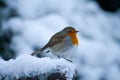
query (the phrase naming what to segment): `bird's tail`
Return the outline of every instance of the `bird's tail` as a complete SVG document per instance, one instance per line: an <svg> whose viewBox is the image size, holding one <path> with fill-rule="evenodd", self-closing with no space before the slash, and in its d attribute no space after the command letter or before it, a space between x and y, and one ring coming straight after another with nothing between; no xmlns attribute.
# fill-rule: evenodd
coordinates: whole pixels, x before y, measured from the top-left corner
<svg viewBox="0 0 120 80"><path fill-rule="evenodd" d="M42 52L42 48L39 49L31 54L33 56L37 54Z"/></svg>

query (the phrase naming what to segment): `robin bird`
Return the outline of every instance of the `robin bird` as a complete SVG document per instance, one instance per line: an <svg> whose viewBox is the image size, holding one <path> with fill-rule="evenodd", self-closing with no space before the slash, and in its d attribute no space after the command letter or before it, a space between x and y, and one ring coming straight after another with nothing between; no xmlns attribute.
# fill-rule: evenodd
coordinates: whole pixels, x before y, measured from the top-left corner
<svg viewBox="0 0 120 80"><path fill-rule="evenodd" d="M66 27L62 30L51 37L51 38L45 46L32 53L31 55L33 55L33 56L46 50L48 51L45 53L51 52L55 55L59 57L63 57L64 58L68 56L68 53L71 53L68 51L72 50L72 49L77 47L78 45L78 40L76 34L76 33L80 31L76 31L73 27L68 26L70 27Z"/></svg>

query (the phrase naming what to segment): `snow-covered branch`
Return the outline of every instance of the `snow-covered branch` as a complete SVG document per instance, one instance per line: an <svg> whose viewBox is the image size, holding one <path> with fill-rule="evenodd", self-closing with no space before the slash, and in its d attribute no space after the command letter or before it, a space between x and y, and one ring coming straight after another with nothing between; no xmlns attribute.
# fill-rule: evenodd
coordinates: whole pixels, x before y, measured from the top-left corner
<svg viewBox="0 0 120 80"><path fill-rule="evenodd" d="M53 78L57 78L61 80L72 80L74 76L75 78L76 72L76 65L73 63L69 62L64 59L60 58L61 59L52 59L48 57L44 58L40 58L34 57L30 55L25 55L27 54L20 56L14 60L12 59L8 61L0 60L0 80L4 79L5 80L19 80L17 79L24 80L30 79L41 80L41 79L44 80L48 79L51 80Z"/></svg>

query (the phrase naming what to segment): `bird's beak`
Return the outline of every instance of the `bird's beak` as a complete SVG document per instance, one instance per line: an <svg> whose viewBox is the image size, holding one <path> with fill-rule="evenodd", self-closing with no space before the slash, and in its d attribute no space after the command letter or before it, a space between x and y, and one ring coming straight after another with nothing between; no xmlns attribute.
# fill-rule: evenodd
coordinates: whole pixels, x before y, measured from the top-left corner
<svg viewBox="0 0 120 80"><path fill-rule="evenodd" d="M79 31L76 31L77 34Z"/></svg>

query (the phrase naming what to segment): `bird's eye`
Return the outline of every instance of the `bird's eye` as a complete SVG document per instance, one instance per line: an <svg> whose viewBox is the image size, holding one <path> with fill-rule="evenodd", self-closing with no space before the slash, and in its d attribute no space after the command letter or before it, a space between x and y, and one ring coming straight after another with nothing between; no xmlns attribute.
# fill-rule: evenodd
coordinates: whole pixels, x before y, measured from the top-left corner
<svg viewBox="0 0 120 80"><path fill-rule="evenodd" d="M68 32L71 33L71 31Z"/></svg>

